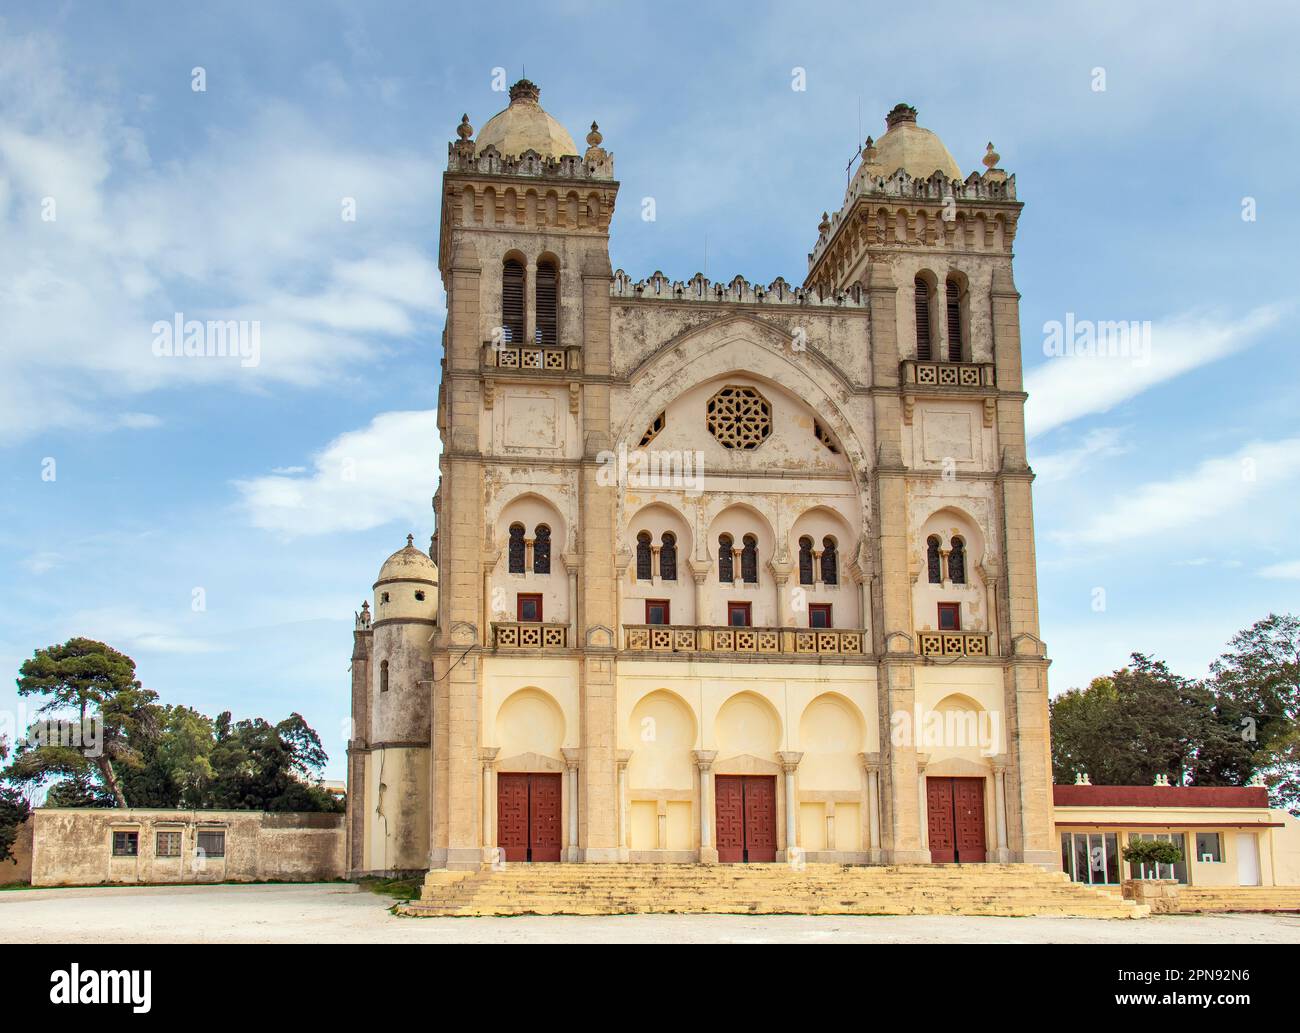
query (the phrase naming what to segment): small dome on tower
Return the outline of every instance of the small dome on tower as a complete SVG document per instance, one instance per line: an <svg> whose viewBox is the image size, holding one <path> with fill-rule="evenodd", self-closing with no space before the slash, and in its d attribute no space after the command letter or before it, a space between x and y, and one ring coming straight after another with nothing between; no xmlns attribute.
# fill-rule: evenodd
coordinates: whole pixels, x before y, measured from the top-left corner
<svg viewBox="0 0 1300 1033"><path fill-rule="evenodd" d="M428 554L413 545L413 535L407 535L407 545L391 555L382 565L377 581L381 582L391 580L410 580L437 581L437 567Z"/></svg>
<svg viewBox="0 0 1300 1033"><path fill-rule="evenodd" d="M950 179L963 179L959 166L939 137L934 133L917 125L917 109L900 102L886 116L887 132L874 143L874 160L869 164L865 153L862 169L868 169L871 176L889 176L900 168L913 178L929 178L937 169Z"/></svg>
<svg viewBox="0 0 1300 1033"><path fill-rule="evenodd" d="M573 139L566 129L539 105L540 88L529 80L521 79L509 89L510 103L508 107L490 118L479 133L476 143L479 154L489 145L494 146L500 154L517 156L530 149L547 158L580 154Z"/></svg>

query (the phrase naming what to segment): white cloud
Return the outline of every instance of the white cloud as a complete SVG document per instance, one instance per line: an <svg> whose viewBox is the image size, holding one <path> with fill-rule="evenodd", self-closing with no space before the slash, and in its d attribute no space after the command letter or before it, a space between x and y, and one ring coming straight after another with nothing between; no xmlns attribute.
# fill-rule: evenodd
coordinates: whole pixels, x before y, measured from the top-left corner
<svg viewBox="0 0 1300 1033"><path fill-rule="evenodd" d="M335 379L398 340L412 339L446 311L435 264L422 250L398 242L436 212L436 170L427 154L365 153L326 137L304 111L270 100L238 131L211 128L203 143L173 161L155 161L147 150L145 129L129 124L142 114L65 61L57 44L43 37L0 37L0 272L0 441L15 440L54 427L150 427L131 412L115 423L104 424L101 413L147 391L203 383L227 383L256 391L275 381L308 386ZM151 351L153 323L172 320L178 311L188 319L253 319L261 323L261 362L254 367L214 358L159 359ZM342 219L344 198L355 199L356 221Z"/></svg>
<svg viewBox="0 0 1300 1033"><path fill-rule="evenodd" d="M1149 356L1140 352L1111 356L1068 354L1052 357L1025 373L1027 434L1031 437L1087 415L1105 412L1163 382L1247 348L1255 336L1276 324L1281 316L1280 306L1263 306L1234 321L1189 313L1151 325Z"/></svg>
<svg viewBox="0 0 1300 1033"><path fill-rule="evenodd" d="M1054 482L1067 480L1084 472L1095 460L1120 455L1130 451L1130 447L1121 440L1125 432L1122 428L1097 428L1087 433L1078 447L1038 456L1032 458L1032 466L1039 481Z"/></svg>
<svg viewBox="0 0 1300 1033"><path fill-rule="evenodd" d="M1300 560L1272 564L1257 571L1261 577L1275 579L1300 580Z"/></svg>
<svg viewBox="0 0 1300 1033"><path fill-rule="evenodd" d="M1153 535L1192 528L1192 535L1222 536L1228 533L1221 520L1251 505L1251 522L1258 528L1266 528L1271 522L1263 517L1268 506L1289 509L1293 493L1293 483L1300 475L1300 438L1251 442L1232 455L1204 460L1188 474L1143 485L1106 504L1098 505L1082 528L1052 532L1054 539L1098 544L1111 544L1133 541Z"/></svg>
<svg viewBox="0 0 1300 1033"><path fill-rule="evenodd" d="M229 647L189 632L206 616L187 612L185 620L170 619L159 615L110 607L79 611L68 616L65 623L70 630L68 635L78 635L105 642L129 655L137 652L179 654L192 654L222 651ZM186 619L190 626L183 626Z"/></svg>
<svg viewBox="0 0 1300 1033"><path fill-rule="evenodd" d="M305 476L277 473L235 482L250 521L255 526L293 536L369 529L401 519L413 526L425 524L437 476L439 441L435 410L382 412L366 428L341 434L313 456L311 473Z"/></svg>

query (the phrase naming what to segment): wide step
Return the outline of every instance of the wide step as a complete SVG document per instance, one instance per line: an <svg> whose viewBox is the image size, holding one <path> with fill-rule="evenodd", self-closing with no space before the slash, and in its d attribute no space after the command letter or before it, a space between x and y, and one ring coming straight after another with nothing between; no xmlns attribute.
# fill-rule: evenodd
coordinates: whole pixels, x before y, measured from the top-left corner
<svg viewBox="0 0 1300 1033"><path fill-rule="evenodd" d="M399 909L410 915L472 916L542 914L601 915L645 913L964 915L1052 915L1129 918L1146 916L1148 908L1122 899L1116 892L1075 883L1059 872L1049 872L1031 865L927 865L905 866L777 865L535 864L458 876L443 872L430 872L420 898Z"/></svg>

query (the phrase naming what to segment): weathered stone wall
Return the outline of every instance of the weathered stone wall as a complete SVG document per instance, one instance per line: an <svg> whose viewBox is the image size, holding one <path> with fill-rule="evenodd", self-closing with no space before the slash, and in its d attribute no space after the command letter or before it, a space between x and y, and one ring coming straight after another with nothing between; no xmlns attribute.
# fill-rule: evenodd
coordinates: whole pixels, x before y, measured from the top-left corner
<svg viewBox="0 0 1300 1033"><path fill-rule="evenodd" d="M323 813L269 813L250 811L191 811L152 809L65 809L41 808L28 823L34 827L30 882L35 886L90 885L109 883L166 883L282 881L325 881L345 876L344 815ZM225 847L223 857L206 856L198 851L198 831L224 831ZM136 832L138 845L137 856L114 857L112 846L115 832ZM181 833L180 856L157 856L158 832Z"/></svg>

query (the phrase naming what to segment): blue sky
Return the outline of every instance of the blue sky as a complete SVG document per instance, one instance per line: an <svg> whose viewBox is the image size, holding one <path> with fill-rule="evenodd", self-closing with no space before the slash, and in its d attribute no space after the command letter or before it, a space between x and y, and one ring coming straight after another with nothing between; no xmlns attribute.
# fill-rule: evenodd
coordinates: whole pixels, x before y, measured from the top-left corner
<svg viewBox="0 0 1300 1033"><path fill-rule="evenodd" d="M421 4L77 4L7 3L0 28L0 671L12 672L36 648L80 634L104 638L136 658L142 680L172 702L277 719L297 709L323 734L335 778L344 772L351 621L381 562L410 532L427 542L437 458L433 419L444 299L436 272L439 176L462 111L479 127L505 103L491 88L496 67L539 82L544 106L579 138L598 119L622 186L610 244L615 267L685 279L703 267L709 277L802 280L821 212L838 206L857 141L882 132L884 111L906 99L970 172L993 140L1026 205L1015 245L1031 409L1042 624L1056 692L1120 665L1131 650L1151 651L1197 677L1234 631L1273 610L1300 610L1300 563L1289 524L1300 489L1300 366L1292 276L1300 82L1291 55L1300 15L1285 6L1036 4L1031 7L911 4L906 17L873 18L861 4L709 10L699 5L546 5L447 8ZM261 364L156 358L151 326L182 311L189 318L259 318L263 327ZM1150 362L1047 359L1041 327L1064 318L1151 321ZM9 674L0 688L0 713L21 718ZM656 221L639 219L644 196L656 198ZM355 199L356 221L341 219L342 198ZM793 69L805 69L807 90L791 90Z"/></svg>

